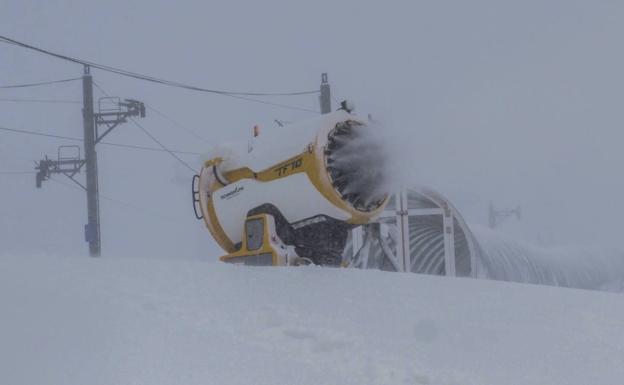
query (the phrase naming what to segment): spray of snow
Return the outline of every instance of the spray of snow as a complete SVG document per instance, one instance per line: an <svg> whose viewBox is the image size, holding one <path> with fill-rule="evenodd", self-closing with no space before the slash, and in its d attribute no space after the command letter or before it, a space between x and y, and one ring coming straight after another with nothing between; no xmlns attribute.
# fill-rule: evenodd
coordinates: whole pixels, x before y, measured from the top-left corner
<svg viewBox="0 0 624 385"><path fill-rule="evenodd" d="M327 148L327 163L334 187L348 200L356 207L366 210L374 209L382 203L384 198L389 191L388 157L387 146L383 146L383 136L375 125L354 125L344 124L338 126L329 134Z"/></svg>
<svg viewBox="0 0 624 385"><path fill-rule="evenodd" d="M416 152L419 146L411 140L406 140L404 133L386 122L375 120L371 120L364 126L358 126L348 138L339 138L345 143L333 157L337 165L348 168L350 174L349 183L346 189L347 192L370 191L369 195L376 197L407 187L425 186L427 181L423 180L423 176L419 171L424 165L420 164Z"/></svg>
<svg viewBox="0 0 624 385"><path fill-rule="evenodd" d="M482 278L518 282L618 292L624 291L624 253L613 250L572 247L541 247L524 243L505 235L480 226L472 226L472 230L483 250L478 259L478 276Z"/></svg>
<svg viewBox="0 0 624 385"><path fill-rule="evenodd" d="M478 274L480 278L578 288L620 292L624 290L624 252L606 248L572 246L544 247L529 244L505 234L477 225L470 225L471 229L481 250L478 260ZM414 188L425 185L429 182L419 170L430 165L417 162L419 144L406 141L403 133L386 124L374 121L365 127L337 153L341 157L335 162L351 166L356 176L346 188L346 192L356 191L367 188L378 193L384 193L396 191L403 187ZM375 184L376 188L371 188L369 184ZM367 167L356 169L363 164ZM372 163L370 159L379 159Z"/></svg>

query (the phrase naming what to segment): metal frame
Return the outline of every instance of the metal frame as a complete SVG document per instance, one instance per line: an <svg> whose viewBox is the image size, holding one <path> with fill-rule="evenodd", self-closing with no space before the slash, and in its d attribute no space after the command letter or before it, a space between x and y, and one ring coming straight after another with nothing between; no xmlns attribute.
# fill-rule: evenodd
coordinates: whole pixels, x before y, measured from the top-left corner
<svg viewBox="0 0 624 385"><path fill-rule="evenodd" d="M133 99L127 99L123 102L121 102L119 97L103 97L98 100L98 104L99 112L93 114L95 119L95 143L97 144L117 126L122 123L126 123L128 117L136 116L145 117L145 108L144 103ZM106 130L100 135L99 130L99 126L105 126ZM107 108L107 106L112 106L114 107Z"/></svg>
<svg viewBox="0 0 624 385"><path fill-rule="evenodd" d="M57 160L49 159L47 156L43 159L36 163L35 169L38 170L36 177L37 188L41 186L41 182L49 179L52 174L63 174L79 186L86 190L86 187L79 182L73 177L80 172L81 168L85 165L86 161L81 158L80 147L77 145L64 145L57 148ZM75 156L63 156L63 150L68 148L76 149L77 151Z"/></svg>
<svg viewBox="0 0 624 385"><path fill-rule="evenodd" d="M378 217L378 222L358 227L351 231L352 257L346 259L345 266L360 268L370 268L369 263L371 248L377 242L383 256L397 272L412 272L416 261L412 261L411 252L409 225L409 219L420 216L440 215L442 224L444 255L444 270L446 276L456 276L455 223L459 224L466 238L470 260L471 276L476 276L476 251L475 242L469 229L459 214L449 202L440 195L430 190L418 190L417 192L437 206L430 208L408 208L408 189L402 189L394 195L393 207L389 207ZM393 251L387 241L389 227L382 222L390 220L396 223L397 235L396 251Z"/></svg>

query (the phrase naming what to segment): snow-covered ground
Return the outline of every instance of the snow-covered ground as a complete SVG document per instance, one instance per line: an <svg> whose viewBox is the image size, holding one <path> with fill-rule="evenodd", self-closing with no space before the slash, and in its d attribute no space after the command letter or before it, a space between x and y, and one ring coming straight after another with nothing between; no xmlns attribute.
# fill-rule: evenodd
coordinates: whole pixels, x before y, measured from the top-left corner
<svg viewBox="0 0 624 385"><path fill-rule="evenodd" d="M397 273L309 267L301 268L257 268L230 266L216 263L112 258L97 259L44 256L0 256L0 383L13 385L72 384L203 384L454 384L619 385L624 383L624 295L620 294L469 279L457 279Z"/></svg>

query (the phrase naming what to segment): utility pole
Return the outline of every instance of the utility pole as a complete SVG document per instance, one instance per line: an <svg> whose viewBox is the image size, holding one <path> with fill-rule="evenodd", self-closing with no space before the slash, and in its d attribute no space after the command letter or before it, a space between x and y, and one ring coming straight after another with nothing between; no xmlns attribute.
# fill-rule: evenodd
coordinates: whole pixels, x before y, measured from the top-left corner
<svg viewBox="0 0 624 385"><path fill-rule="evenodd" d="M93 83L89 66L85 65L83 79L83 113L84 147L86 166L86 184L88 220L85 226L85 239L89 244L89 252L91 257L99 257L101 252L100 231L99 204L98 179L97 168L97 154L95 148L95 123L93 107Z"/></svg>
<svg viewBox="0 0 624 385"><path fill-rule="evenodd" d="M328 82L328 78L327 73L322 73L320 91L320 95L319 97L321 113L324 114L330 113L332 109L331 104L331 99L330 86Z"/></svg>
<svg viewBox="0 0 624 385"><path fill-rule="evenodd" d="M96 145L120 123L125 123L129 117L136 116L145 117L145 107L143 103L132 99L126 99L122 102L118 97L104 97L99 99L98 112L94 112L93 83L89 65L85 65L83 76L83 142L85 158L80 159L80 148L76 146L58 146L58 157L56 161L46 157L37 163L36 187L41 188L42 182L49 179L52 174L63 174L86 191L87 197L87 223L84 228L85 239L89 244L89 254L93 257L100 257L101 251L98 179L98 173ZM73 177L80 172L82 166L86 166L86 187ZM105 126L105 131L100 134L99 126ZM68 149L74 150L70 157L66 154Z"/></svg>

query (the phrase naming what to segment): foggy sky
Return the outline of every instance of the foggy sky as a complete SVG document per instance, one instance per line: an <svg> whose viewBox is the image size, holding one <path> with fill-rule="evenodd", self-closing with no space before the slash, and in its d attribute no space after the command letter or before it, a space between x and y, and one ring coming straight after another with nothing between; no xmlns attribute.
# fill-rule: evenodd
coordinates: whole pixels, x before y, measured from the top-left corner
<svg viewBox="0 0 624 385"><path fill-rule="evenodd" d="M141 73L210 88L245 91L292 91L318 89L321 72L328 72L335 99L352 98L360 115L371 113L383 121L413 183L433 186L455 203L469 223L485 224L488 201L501 207L523 206L523 221L507 223L500 229L518 238L549 243L618 246L624 205L622 134L624 3L613 1L433 1L425 2L319 1L178 2L162 1L8 1L0 2L0 34L72 56ZM194 219L190 202L190 172L166 154L99 146L100 193L116 201L101 200L102 255L180 258L214 258L221 253L202 224ZM170 148L201 152L213 144L247 139L255 123L270 131L274 119L297 122L314 114L167 87L93 70L94 80L111 95L143 100L207 139L203 142L149 110L141 123ZM34 175L0 175L0 253L46 253L82 255L87 253L82 231L87 216L84 192L50 181L35 190ZM82 137L81 104L27 104L0 101L0 126ZM81 76L82 67L0 43L0 85L59 79ZM57 146L68 142L0 132L0 172L32 170L34 160L55 155ZM77 82L54 86L0 91L0 98L28 98L81 100L81 83ZM124 124L106 138L112 142L157 146L132 124ZM266 99L318 110L316 95ZM198 168L198 158L187 155L184 159ZM55 176L61 182L72 185L65 177Z"/></svg>

